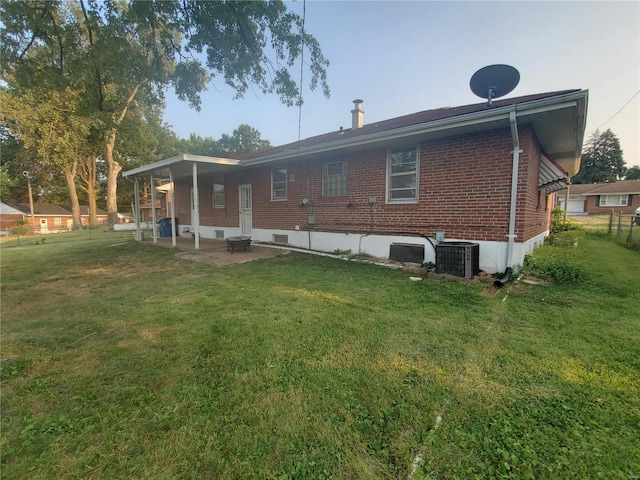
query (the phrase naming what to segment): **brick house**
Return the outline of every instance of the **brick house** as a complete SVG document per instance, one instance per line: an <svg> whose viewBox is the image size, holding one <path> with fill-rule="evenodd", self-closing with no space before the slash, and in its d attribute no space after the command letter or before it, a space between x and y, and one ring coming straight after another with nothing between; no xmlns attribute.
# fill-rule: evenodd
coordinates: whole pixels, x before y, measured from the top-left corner
<svg viewBox="0 0 640 480"><path fill-rule="evenodd" d="M0 203L0 234L5 235L13 228L23 222L25 218L25 214L21 211L10 205L4 203Z"/></svg>
<svg viewBox="0 0 640 480"><path fill-rule="evenodd" d="M556 191L566 188L567 177L578 172L586 119L588 91L569 90L492 101L491 107L485 103L425 111L366 125L360 99L352 111L352 126L290 144L228 158L181 155L125 172L123 176L146 182L171 181L174 185L170 216L178 219L177 235L189 229L198 248L200 238L223 238L239 235L251 236L253 240L329 252L343 249L389 259L394 246L416 247L423 261L435 262L434 236L451 241L469 241L479 244L479 268L493 273L522 263L524 256L547 237Z"/></svg>
<svg viewBox="0 0 640 480"><path fill-rule="evenodd" d="M69 230L73 228L73 220L71 210L71 206L34 204L34 216L33 214L34 225L31 225L31 211L28 203L3 203L0 212L0 218L1 226L0 230L7 231L17 226L19 222L26 221L32 228L32 232L40 234L53 233ZM84 226L89 226L89 206L80 206L81 220ZM99 224L107 222L108 217L106 212L97 208L97 219Z"/></svg>
<svg viewBox="0 0 640 480"><path fill-rule="evenodd" d="M640 207L640 180L622 180L616 182L597 184L578 184L570 186L567 213L571 215L605 214L609 214L612 210L617 213L632 214ZM565 198L562 197L558 199L558 205L565 209Z"/></svg>

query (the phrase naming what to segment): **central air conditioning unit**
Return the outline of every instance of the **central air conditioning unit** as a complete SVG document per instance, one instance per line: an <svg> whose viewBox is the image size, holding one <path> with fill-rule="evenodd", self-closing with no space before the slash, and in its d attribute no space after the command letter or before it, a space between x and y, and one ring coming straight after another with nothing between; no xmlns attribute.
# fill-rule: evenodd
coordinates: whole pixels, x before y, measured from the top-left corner
<svg viewBox="0 0 640 480"><path fill-rule="evenodd" d="M452 275L460 277L469 278L476 276L480 272L479 265L479 244L470 242L460 241L448 241L436 244L436 273Z"/></svg>

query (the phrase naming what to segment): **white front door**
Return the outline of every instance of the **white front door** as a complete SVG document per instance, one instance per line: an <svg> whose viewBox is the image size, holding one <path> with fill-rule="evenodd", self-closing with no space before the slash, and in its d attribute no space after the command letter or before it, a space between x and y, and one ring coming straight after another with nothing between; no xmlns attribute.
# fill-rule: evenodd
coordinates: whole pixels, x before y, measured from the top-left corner
<svg viewBox="0 0 640 480"><path fill-rule="evenodd" d="M252 189L250 184L245 185L240 185L239 190L240 222L241 235L251 236L252 230Z"/></svg>
<svg viewBox="0 0 640 480"><path fill-rule="evenodd" d="M48 233L48 220L46 219L40 219L40 232L43 233Z"/></svg>

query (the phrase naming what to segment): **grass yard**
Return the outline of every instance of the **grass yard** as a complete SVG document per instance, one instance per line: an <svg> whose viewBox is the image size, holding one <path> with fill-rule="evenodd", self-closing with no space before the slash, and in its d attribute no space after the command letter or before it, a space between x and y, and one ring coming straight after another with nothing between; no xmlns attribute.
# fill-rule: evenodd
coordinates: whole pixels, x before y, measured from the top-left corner
<svg viewBox="0 0 640 480"><path fill-rule="evenodd" d="M569 231L567 241L539 249L537 264L560 262L565 271L581 271L578 283L531 285L519 282L497 291L488 283L468 283L430 278L413 283L406 272L300 253L223 268L176 259L174 250L135 243L131 237L96 231L90 240L76 232L19 247L1 244L2 479L431 479L508 478L519 479L616 478L626 480L640 476L640 254L603 239Z"/></svg>

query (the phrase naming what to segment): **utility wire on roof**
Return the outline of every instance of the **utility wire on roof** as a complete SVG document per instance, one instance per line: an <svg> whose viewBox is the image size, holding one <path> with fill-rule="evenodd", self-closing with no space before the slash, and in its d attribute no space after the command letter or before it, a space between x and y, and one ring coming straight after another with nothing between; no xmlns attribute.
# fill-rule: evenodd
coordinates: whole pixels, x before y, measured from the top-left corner
<svg viewBox="0 0 640 480"><path fill-rule="evenodd" d="M640 90L639 90L635 92L635 93L617 112L602 124L593 131L595 131L599 130L601 128L619 114L639 93L640 95Z"/></svg>

